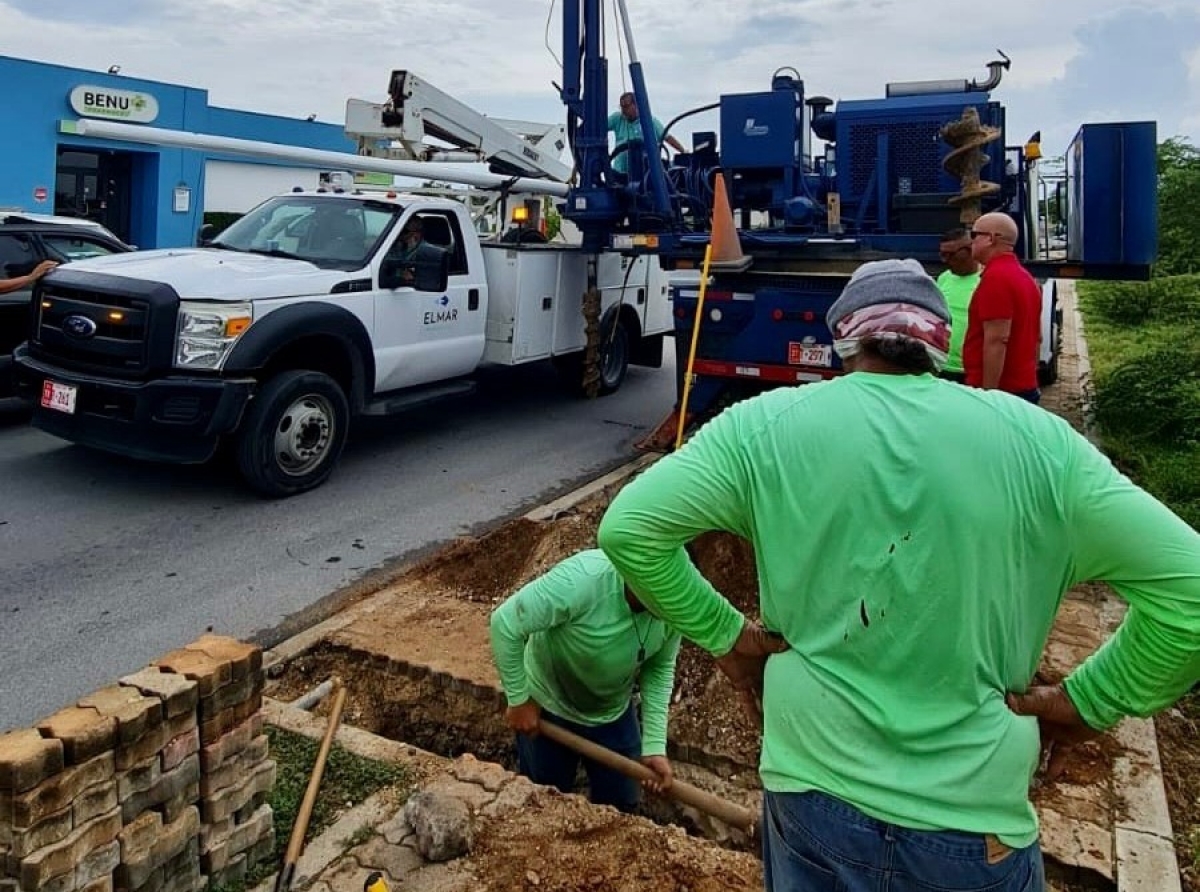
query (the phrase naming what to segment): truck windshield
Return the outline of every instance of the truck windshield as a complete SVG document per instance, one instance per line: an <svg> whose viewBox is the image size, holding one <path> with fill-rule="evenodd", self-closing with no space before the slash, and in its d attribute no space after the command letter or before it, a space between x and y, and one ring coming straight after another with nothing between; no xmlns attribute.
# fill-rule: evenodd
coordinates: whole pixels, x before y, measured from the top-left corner
<svg viewBox="0 0 1200 892"><path fill-rule="evenodd" d="M323 268L354 270L364 267L378 244L402 210L400 206L329 196L296 195L270 199L249 212L214 239L212 245L216 247L305 260Z"/></svg>

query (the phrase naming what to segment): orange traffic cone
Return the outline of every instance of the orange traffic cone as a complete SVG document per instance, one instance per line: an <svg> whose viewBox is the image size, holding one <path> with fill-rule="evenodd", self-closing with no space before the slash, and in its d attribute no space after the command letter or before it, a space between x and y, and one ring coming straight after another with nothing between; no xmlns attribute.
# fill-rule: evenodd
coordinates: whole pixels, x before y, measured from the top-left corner
<svg viewBox="0 0 1200 892"><path fill-rule="evenodd" d="M718 172L715 176L714 185L714 201L711 225L710 243L712 247L711 266L715 268L740 270L748 267L752 261L742 251L722 173Z"/></svg>

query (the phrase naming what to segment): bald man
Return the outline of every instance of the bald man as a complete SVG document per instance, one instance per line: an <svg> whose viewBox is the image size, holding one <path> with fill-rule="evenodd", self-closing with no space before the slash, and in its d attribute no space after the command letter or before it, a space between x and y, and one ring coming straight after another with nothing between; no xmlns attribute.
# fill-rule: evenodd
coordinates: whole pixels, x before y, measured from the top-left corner
<svg viewBox="0 0 1200 892"><path fill-rule="evenodd" d="M1037 404L1040 400L1037 371L1040 341L1041 289L1013 252L1019 231L1013 219L1004 213L990 213L979 217L971 231L971 256L983 266L982 277L970 303L967 330L962 353L966 384L978 388L1003 390Z"/></svg>

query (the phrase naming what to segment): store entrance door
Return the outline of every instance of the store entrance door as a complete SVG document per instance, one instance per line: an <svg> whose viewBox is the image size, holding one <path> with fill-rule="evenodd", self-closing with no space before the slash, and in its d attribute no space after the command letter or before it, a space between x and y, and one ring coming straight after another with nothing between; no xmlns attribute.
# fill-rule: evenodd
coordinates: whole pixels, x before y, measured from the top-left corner
<svg viewBox="0 0 1200 892"><path fill-rule="evenodd" d="M130 201L132 170L132 153L108 150L90 151L67 147L60 147L57 156L55 199L55 213L66 216L82 217L99 222L125 241L129 241Z"/></svg>

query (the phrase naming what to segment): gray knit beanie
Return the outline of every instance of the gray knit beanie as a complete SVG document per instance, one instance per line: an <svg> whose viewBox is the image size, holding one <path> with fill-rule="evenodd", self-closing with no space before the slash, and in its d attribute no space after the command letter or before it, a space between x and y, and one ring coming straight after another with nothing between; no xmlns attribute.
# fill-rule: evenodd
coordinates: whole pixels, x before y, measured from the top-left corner
<svg viewBox="0 0 1200 892"><path fill-rule="evenodd" d="M856 269L840 295L828 311L826 321L831 331L835 331L836 324L847 315L865 307L886 303L905 303L926 309L950 324L951 318L945 299L935 282L916 259L888 259L864 263Z"/></svg>

